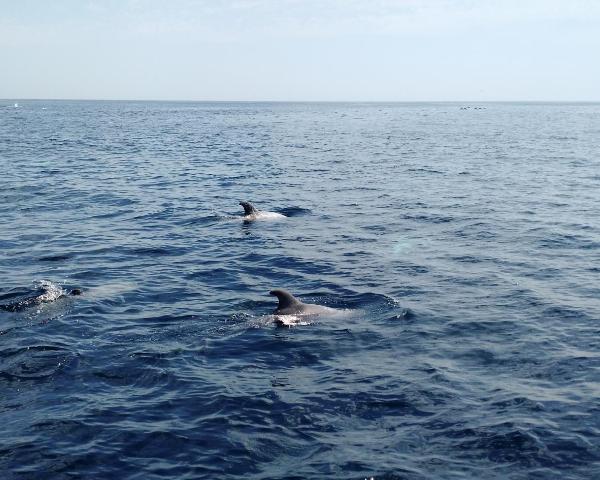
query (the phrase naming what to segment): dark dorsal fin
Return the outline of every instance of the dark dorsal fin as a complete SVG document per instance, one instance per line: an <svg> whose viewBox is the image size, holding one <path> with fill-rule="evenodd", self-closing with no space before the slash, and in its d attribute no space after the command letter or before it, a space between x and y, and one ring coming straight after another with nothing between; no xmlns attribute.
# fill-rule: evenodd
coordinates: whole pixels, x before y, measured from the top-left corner
<svg viewBox="0 0 600 480"><path fill-rule="evenodd" d="M301 304L301 302L295 298L292 294L285 290L281 289L277 289L270 291L269 294L277 297L279 301L278 310L281 310L292 306Z"/></svg>
<svg viewBox="0 0 600 480"><path fill-rule="evenodd" d="M247 215L258 213L258 210L249 202L239 202L239 206L240 204L244 209L244 214Z"/></svg>

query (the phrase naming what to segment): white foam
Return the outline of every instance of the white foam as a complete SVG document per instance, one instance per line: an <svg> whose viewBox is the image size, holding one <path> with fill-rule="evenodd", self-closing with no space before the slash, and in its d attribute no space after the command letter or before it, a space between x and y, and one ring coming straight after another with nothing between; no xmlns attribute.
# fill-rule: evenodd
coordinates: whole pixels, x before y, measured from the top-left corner
<svg viewBox="0 0 600 480"><path fill-rule="evenodd" d="M280 325L289 327L294 326L304 326L313 324L314 322L309 320L315 316L313 315L273 315L272 317L274 322Z"/></svg>
<svg viewBox="0 0 600 480"><path fill-rule="evenodd" d="M36 283L36 287L44 289L44 293L37 298L42 302L51 302L57 299L66 293L61 287L48 280L41 280Z"/></svg>

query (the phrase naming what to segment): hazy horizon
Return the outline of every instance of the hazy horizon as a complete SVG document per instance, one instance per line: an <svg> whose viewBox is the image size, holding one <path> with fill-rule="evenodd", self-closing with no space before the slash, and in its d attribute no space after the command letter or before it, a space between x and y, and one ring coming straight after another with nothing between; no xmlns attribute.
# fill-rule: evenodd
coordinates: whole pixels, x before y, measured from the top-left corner
<svg viewBox="0 0 600 480"><path fill-rule="evenodd" d="M10 99L189 101L477 102L489 101L542 102L600 102L600 67L593 52L600 50L600 2L585 0L508 0L503 2L460 0L346 0L279 0L225 0L217 3L204 0L175 0L167 5L157 0L95 1L64 0L52 3L34 0L16 3L0 0L3 13L0 23L0 61L4 67L0 82L0 97Z"/></svg>
<svg viewBox="0 0 600 480"><path fill-rule="evenodd" d="M564 104L582 105L589 104L591 105L600 104L600 100L359 100L266 100L258 99L254 100L220 99L211 100L201 99L163 99L159 98L153 99L109 98L31 98L20 97L16 98L0 98L0 101L15 102L134 102L142 103L144 102L169 103L244 103L291 104L296 103L301 104L305 103L310 104L328 103L337 104L445 104L555 104L559 105Z"/></svg>

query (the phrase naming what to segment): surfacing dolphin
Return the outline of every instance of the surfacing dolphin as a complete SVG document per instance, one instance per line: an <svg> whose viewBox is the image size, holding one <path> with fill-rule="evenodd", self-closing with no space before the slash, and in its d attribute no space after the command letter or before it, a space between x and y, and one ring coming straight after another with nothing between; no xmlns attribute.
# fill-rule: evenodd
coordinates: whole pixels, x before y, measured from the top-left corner
<svg viewBox="0 0 600 480"><path fill-rule="evenodd" d="M282 289L276 289L269 292L272 295L277 297L279 302L277 309L273 313L276 315L307 315L330 314L339 312L339 310L332 308L314 304L308 304L300 301L287 291Z"/></svg>
<svg viewBox="0 0 600 480"><path fill-rule="evenodd" d="M248 202L238 202L244 209L244 215L243 219L246 221L249 221L265 219L275 219L286 218L285 215L278 213L258 210L252 203Z"/></svg>
<svg viewBox="0 0 600 480"><path fill-rule="evenodd" d="M52 302L60 298L68 296L78 296L83 293L81 289L77 288L65 292L61 290L57 292L55 284L44 284L42 287L42 293L36 295L23 298L11 303L5 304L0 304L0 310L11 312L19 312L31 307L45 303Z"/></svg>

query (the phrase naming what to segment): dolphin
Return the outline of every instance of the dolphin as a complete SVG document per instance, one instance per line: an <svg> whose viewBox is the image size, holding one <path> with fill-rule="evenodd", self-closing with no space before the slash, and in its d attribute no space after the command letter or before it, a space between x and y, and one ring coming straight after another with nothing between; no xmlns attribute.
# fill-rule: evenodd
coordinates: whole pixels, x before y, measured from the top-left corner
<svg viewBox="0 0 600 480"><path fill-rule="evenodd" d="M340 311L333 308L312 304L307 304L300 301L287 291L282 289L276 289L269 292L272 295L277 297L279 302L277 309L273 313L276 315L307 315L330 314Z"/></svg>
<svg viewBox="0 0 600 480"><path fill-rule="evenodd" d="M0 310L11 312L19 312L33 306L53 301L66 296L78 296L83 293L81 289L77 288L71 290L57 295L48 288L45 285L41 294L20 299L20 300L12 303L4 304L0 304Z"/></svg>
<svg viewBox="0 0 600 480"><path fill-rule="evenodd" d="M249 221L263 219L271 219L286 218L285 215L278 213L258 210L252 203L243 201L238 203L244 208L244 220Z"/></svg>

